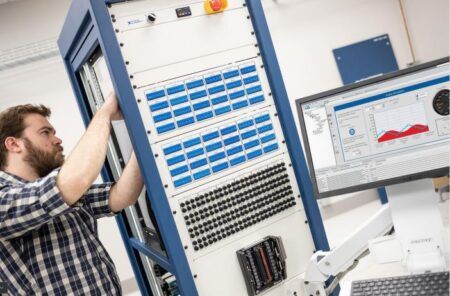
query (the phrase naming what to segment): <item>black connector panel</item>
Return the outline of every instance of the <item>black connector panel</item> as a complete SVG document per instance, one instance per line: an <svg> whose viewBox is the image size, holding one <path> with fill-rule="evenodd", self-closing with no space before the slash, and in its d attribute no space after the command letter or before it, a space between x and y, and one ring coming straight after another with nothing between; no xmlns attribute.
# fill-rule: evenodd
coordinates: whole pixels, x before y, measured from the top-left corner
<svg viewBox="0 0 450 296"><path fill-rule="evenodd" d="M286 256L282 242L280 237L273 236L269 236L247 248L242 249L237 252L238 259L243 273L249 295L252 296L257 295L275 285L286 279Z"/></svg>

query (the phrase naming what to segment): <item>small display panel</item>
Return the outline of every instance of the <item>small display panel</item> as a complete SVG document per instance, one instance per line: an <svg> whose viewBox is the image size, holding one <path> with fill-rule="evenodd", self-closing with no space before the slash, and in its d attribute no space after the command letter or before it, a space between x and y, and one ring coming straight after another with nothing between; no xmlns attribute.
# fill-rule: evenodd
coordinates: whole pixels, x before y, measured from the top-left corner
<svg viewBox="0 0 450 296"><path fill-rule="evenodd" d="M186 7L178 8L175 10L178 18L190 16L192 15L191 10L189 6Z"/></svg>

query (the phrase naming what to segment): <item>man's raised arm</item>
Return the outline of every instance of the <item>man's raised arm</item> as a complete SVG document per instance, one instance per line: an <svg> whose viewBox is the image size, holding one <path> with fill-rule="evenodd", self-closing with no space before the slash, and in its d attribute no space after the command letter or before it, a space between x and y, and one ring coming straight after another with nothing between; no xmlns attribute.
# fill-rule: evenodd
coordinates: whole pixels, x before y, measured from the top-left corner
<svg viewBox="0 0 450 296"><path fill-rule="evenodd" d="M56 180L56 184L60 192L63 199L67 204L71 205L77 202L89 188L98 176L105 160L107 149L108 140L110 135L111 120L120 115L117 99L114 93L111 93L106 100L102 107L97 111L84 134L61 168Z"/></svg>

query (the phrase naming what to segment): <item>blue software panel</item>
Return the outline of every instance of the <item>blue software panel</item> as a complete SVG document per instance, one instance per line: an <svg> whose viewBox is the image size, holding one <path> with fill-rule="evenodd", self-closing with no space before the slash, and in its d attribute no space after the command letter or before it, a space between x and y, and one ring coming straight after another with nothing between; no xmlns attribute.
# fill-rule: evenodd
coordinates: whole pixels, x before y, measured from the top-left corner
<svg viewBox="0 0 450 296"><path fill-rule="evenodd" d="M172 142L164 146L163 150L168 168L174 185L177 188L182 186L221 172L238 165L252 160L264 155L271 153L279 149L279 146L270 115L268 111L227 123L218 127L207 130L198 135L185 138Z"/></svg>
<svg viewBox="0 0 450 296"><path fill-rule="evenodd" d="M145 93L157 133L162 134L193 125L197 122L201 122L211 118L227 114L265 101L260 79L254 63L243 63L233 67L223 69L215 72L196 76L191 78L148 90Z"/></svg>

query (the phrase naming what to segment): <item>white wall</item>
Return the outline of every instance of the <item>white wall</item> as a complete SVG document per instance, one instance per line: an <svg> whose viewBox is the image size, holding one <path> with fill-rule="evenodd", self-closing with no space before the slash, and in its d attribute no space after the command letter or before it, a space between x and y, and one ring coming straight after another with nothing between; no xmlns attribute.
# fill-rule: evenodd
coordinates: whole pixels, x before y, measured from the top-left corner
<svg viewBox="0 0 450 296"><path fill-rule="evenodd" d="M0 45L0 50L9 49L50 38L58 36L71 0L20 0L0 5L0 34L1 38Z"/></svg>
<svg viewBox="0 0 450 296"><path fill-rule="evenodd" d="M405 12L412 35L412 41L417 61L424 62L449 55L449 38L450 34L449 29L449 20L450 6L448 0L404 0L405 6Z"/></svg>

